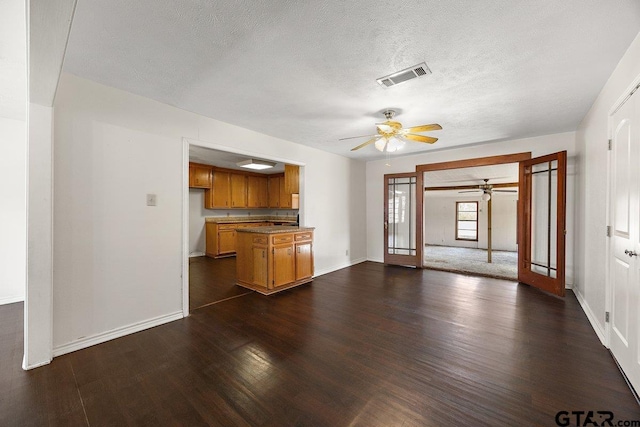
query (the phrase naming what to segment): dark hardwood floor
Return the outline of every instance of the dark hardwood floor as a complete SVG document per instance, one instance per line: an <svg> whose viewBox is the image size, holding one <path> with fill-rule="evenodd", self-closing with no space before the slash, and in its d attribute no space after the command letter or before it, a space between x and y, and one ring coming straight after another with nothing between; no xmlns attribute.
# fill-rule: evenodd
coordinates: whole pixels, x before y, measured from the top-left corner
<svg viewBox="0 0 640 427"><path fill-rule="evenodd" d="M400 268L367 262L316 278L313 283L270 296L252 293L195 310L190 317L53 359L51 365L26 372L22 371L22 304L0 306L0 426L125 426L129 425L180 426L554 426L557 411L613 411L616 420L640 420L640 409L606 349L601 345L571 291L563 300L513 282L435 271Z"/></svg>
<svg viewBox="0 0 640 427"><path fill-rule="evenodd" d="M236 268L235 257L215 259L203 256L201 257L193 257L189 259L189 273L190 277L189 296L189 307L190 311L231 298L253 292L236 285Z"/></svg>

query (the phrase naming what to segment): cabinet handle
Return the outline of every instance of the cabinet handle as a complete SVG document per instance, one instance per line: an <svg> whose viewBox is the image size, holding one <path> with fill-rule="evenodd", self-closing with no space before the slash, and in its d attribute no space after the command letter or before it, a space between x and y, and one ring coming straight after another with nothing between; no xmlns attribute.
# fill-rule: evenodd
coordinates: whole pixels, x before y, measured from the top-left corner
<svg viewBox="0 0 640 427"><path fill-rule="evenodd" d="M291 255L291 248L289 248L288 251L288 255Z"/></svg>

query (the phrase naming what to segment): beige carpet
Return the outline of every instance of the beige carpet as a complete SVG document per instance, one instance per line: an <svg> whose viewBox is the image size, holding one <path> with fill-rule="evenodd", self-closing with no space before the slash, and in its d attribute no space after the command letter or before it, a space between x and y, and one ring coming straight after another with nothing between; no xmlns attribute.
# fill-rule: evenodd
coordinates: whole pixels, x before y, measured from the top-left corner
<svg viewBox="0 0 640 427"><path fill-rule="evenodd" d="M463 248L443 246L431 246L429 245L425 247L425 267L434 269L467 273L513 280L517 280L517 252L503 251L492 251L492 263L487 263L487 251L483 249Z"/></svg>

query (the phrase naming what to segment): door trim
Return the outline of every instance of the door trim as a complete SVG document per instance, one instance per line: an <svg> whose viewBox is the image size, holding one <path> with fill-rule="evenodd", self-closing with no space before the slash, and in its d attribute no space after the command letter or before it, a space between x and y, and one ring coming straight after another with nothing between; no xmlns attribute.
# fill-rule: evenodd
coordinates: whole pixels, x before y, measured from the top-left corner
<svg viewBox="0 0 640 427"><path fill-rule="evenodd" d="M458 160L434 163L426 164L416 165L415 169L422 181L424 176L424 172L462 168L480 166L487 166L512 163L519 163L531 159L533 153L529 152L521 152L509 154ZM423 187L416 196L421 208L421 212L416 212L417 218L420 218L419 235L416 235L416 241L420 243L420 251L421 255L419 268L424 268L424 259L423 254L424 246L423 237L424 212L423 208L424 198L424 182ZM517 221L520 222L520 213L518 210L517 215Z"/></svg>
<svg viewBox="0 0 640 427"><path fill-rule="evenodd" d="M531 157L531 152L521 152L512 154L483 157L443 162L427 164L416 165L416 172L422 172L442 170L481 166L486 166L513 163L518 163L522 161L529 160Z"/></svg>

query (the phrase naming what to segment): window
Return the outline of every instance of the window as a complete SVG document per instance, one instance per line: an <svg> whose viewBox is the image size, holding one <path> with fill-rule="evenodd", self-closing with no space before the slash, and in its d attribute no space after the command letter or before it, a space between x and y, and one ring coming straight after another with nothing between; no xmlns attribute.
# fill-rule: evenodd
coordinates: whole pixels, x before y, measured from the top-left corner
<svg viewBox="0 0 640 427"><path fill-rule="evenodd" d="M478 202L456 202L456 240L461 240L478 241Z"/></svg>

